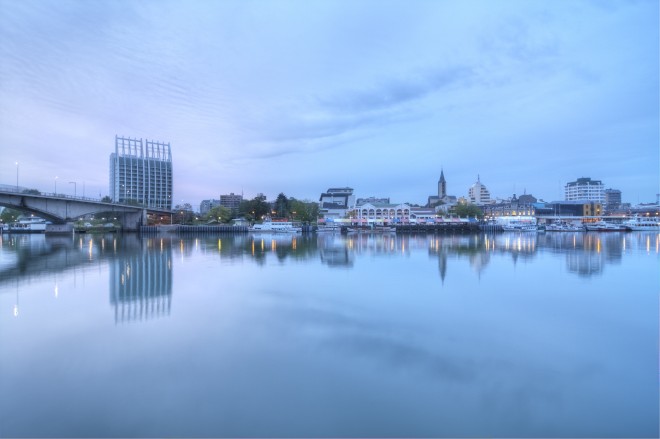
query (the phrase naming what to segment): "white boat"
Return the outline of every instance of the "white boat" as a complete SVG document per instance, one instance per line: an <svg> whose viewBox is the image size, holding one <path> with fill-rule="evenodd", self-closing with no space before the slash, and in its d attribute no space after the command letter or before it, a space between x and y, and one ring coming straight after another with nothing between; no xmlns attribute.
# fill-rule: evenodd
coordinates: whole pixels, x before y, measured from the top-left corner
<svg viewBox="0 0 660 439"><path fill-rule="evenodd" d="M635 231L660 231L660 219L656 216L644 216L637 215L623 223L623 226L630 230Z"/></svg>
<svg viewBox="0 0 660 439"><path fill-rule="evenodd" d="M602 220L594 222L585 224L586 231L610 232L615 232L626 231L626 227L620 224L611 223Z"/></svg>
<svg viewBox="0 0 660 439"><path fill-rule="evenodd" d="M12 223L8 225L7 230L3 227L3 231L7 231L11 233L44 233L46 229L47 222L40 218L29 218L25 219L22 219L17 222Z"/></svg>
<svg viewBox="0 0 660 439"><path fill-rule="evenodd" d="M292 222L286 221L273 221L267 218L263 223L259 224L255 224L247 230L251 232L283 233L301 233L303 228L297 225Z"/></svg>
<svg viewBox="0 0 660 439"><path fill-rule="evenodd" d="M565 222L558 222L553 223L545 225L545 230L548 232L577 232L584 231L584 228L581 226L573 223Z"/></svg>
<svg viewBox="0 0 660 439"><path fill-rule="evenodd" d="M537 232L538 228L536 224L526 221L518 221L514 220L502 225L502 231L523 232Z"/></svg>

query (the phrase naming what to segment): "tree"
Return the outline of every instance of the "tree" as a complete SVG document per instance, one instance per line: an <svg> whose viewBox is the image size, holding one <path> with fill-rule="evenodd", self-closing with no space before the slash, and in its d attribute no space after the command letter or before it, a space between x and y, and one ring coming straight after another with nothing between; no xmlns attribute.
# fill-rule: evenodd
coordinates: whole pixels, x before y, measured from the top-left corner
<svg viewBox="0 0 660 439"><path fill-rule="evenodd" d="M35 189L26 189L22 191L23 194L36 195L41 195L41 193L39 190Z"/></svg>
<svg viewBox="0 0 660 439"><path fill-rule="evenodd" d="M477 205L471 204L458 204L452 208L451 212L458 216L462 218L467 217L472 217L483 218L483 213L481 209Z"/></svg>
<svg viewBox="0 0 660 439"><path fill-rule="evenodd" d="M280 193L277 197L274 206L275 215L281 218L285 218L289 216L290 212L290 203L288 198L283 194L285 193Z"/></svg>
<svg viewBox="0 0 660 439"><path fill-rule="evenodd" d="M17 219L22 213L21 211L16 210L8 208L4 208L0 214L0 221L3 223L10 223L16 221Z"/></svg>
<svg viewBox="0 0 660 439"><path fill-rule="evenodd" d="M232 219L232 214L231 209L224 206L215 206L207 212L204 216L205 221L210 221L217 220L218 222L227 223Z"/></svg>
<svg viewBox="0 0 660 439"><path fill-rule="evenodd" d="M245 200L240 203L239 208L239 213L247 218L252 221L260 219L265 216L270 214L270 205L266 201L265 195L261 194L250 200Z"/></svg>
<svg viewBox="0 0 660 439"><path fill-rule="evenodd" d="M308 223L315 222L318 217L318 203L305 200L306 201L296 200L295 198L291 198L289 201L291 207L291 211L293 219L299 221Z"/></svg>
<svg viewBox="0 0 660 439"><path fill-rule="evenodd" d="M106 195L107 196L104 196L101 200L101 202L108 203L112 203L112 201L111 197L110 197Z"/></svg>

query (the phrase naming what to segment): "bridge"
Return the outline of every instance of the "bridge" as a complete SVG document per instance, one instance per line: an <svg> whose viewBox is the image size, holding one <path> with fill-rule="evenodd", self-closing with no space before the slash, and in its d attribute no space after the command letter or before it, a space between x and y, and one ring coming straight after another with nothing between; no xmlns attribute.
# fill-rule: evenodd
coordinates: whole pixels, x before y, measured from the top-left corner
<svg viewBox="0 0 660 439"><path fill-rule="evenodd" d="M162 216L172 216L172 210L148 208L147 207L106 202L97 199L82 197L75 197L62 194L44 193L32 193L24 188L0 185L0 205L9 208L35 215L51 222L47 227L46 233L58 233L71 232L73 228L73 222L88 215L98 216L102 215L117 219L121 225L123 231L138 231L140 226L147 224L147 214L154 214Z"/></svg>

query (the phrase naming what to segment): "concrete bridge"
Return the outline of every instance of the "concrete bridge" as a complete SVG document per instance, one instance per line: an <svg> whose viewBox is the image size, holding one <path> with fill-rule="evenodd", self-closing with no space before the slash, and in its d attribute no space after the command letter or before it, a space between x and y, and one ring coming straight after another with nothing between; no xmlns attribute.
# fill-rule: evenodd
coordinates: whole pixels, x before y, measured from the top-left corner
<svg viewBox="0 0 660 439"><path fill-rule="evenodd" d="M9 188L4 185L0 189L0 206L6 207L34 215L52 222L46 229L46 233L63 233L72 231L74 221L87 215L104 216L117 219L120 223L123 231L137 231L141 225L147 225L147 214L151 213L163 216L169 216L173 213L169 210L155 209L138 206L110 203L105 202L95 199L80 197L74 197L61 194L34 194L25 192L25 188Z"/></svg>

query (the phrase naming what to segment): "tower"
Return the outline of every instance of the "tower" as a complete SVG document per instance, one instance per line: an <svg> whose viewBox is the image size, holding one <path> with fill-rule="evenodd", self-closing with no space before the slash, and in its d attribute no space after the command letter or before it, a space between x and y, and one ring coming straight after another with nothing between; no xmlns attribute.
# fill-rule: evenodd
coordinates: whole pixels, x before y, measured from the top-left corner
<svg viewBox="0 0 660 439"><path fill-rule="evenodd" d="M441 168L441 173L440 178L438 182L438 197L441 199L445 198L447 194L446 189L446 182L443 171Z"/></svg>

